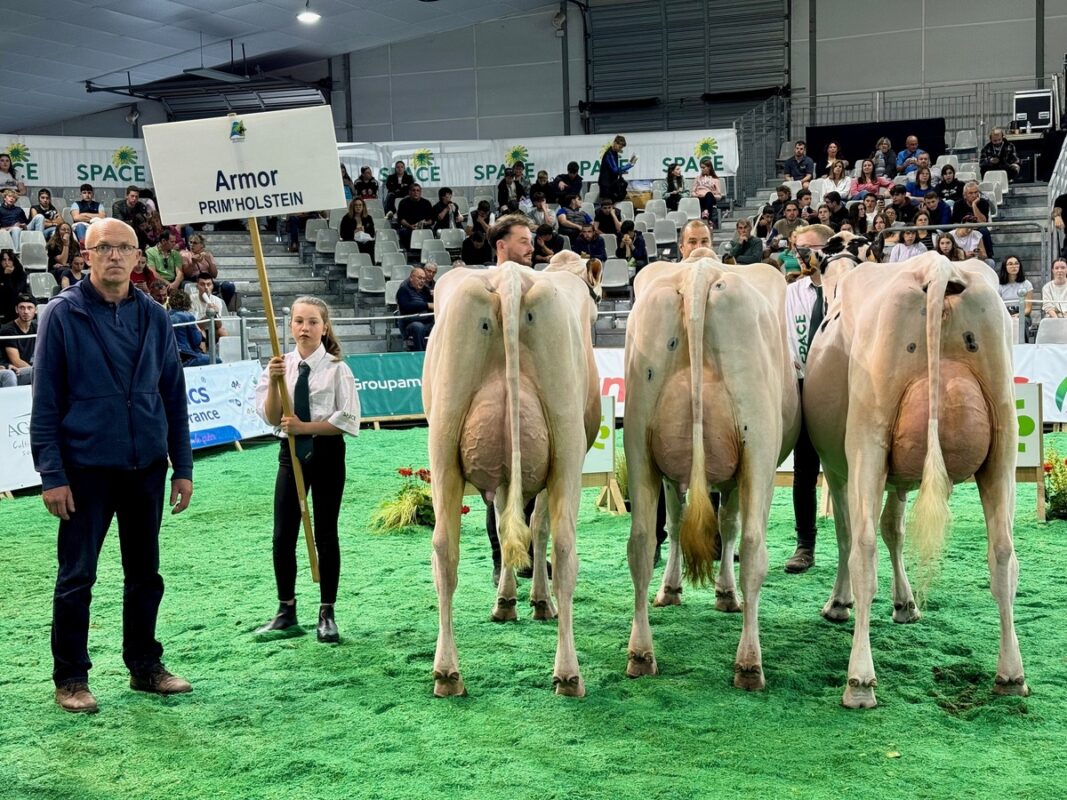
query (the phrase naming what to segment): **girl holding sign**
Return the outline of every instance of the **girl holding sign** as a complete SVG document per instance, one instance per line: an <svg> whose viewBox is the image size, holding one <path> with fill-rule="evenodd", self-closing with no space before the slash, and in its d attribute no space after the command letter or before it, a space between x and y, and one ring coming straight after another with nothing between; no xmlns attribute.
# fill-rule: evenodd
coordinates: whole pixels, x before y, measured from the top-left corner
<svg viewBox="0 0 1067 800"><path fill-rule="evenodd" d="M339 638L334 612L340 569L338 520L346 473L344 434L359 435L360 405L352 372L342 358L331 328L329 310L320 298L305 296L294 301L290 330L296 343L296 350L271 359L256 388L257 413L282 436L274 502L273 561L280 606L274 618L255 632L260 633L289 629L297 624L295 593L296 569L296 547L301 521L301 515L287 434L294 436L308 494L314 496L314 530L320 568L320 608L317 629L319 642L338 642ZM277 377L283 377L294 415L284 416Z"/></svg>

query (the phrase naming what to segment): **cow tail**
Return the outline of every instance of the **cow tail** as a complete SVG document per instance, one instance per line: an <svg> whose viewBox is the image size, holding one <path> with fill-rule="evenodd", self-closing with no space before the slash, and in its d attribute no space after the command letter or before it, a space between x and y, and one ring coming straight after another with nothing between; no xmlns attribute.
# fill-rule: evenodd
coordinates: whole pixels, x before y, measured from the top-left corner
<svg viewBox="0 0 1067 800"><path fill-rule="evenodd" d="M949 275L949 264L945 262L938 264L935 276L927 285L926 311L926 323L929 417L927 435L927 447L919 492L914 506L908 538L917 552L921 566L932 567L939 558L951 520L948 502L952 487L947 472L939 438L940 356L944 302Z"/></svg>
<svg viewBox="0 0 1067 800"><path fill-rule="evenodd" d="M522 289L521 277L515 268L503 268L500 286L501 316L505 358L507 418L511 448L510 472L504 510L499 520L499 530L504 566L520 569L530 565L528 550L531 539L531 532L525 520L523 498L520 441L520 404L519 327L521 311Z"/></svg>
<svg viewBox="0 0 1067 800"><path fill-rule="evenodd" d="M706 308L709 289L708 268L694 265L684 289L683 303L686 313L691 371L692 458L687 500L680 527L680 543L684 559L684 572L690 582L700 585L710 583L714 578L715 540L718 533L717 515L710 502L705 467L702 396L703 376L703 346Z"/></svg>

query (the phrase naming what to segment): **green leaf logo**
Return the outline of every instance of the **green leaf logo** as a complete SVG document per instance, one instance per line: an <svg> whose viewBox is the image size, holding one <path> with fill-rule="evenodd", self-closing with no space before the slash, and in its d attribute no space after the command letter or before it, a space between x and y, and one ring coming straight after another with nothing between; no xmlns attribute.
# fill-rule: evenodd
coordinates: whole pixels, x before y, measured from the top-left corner
<svg viewBox="0 0 1067 800"><path fill-rule="evenodd" d="M527 148L523 145L513 145L508 150L505 156L505 162L506 166L511 166L517 162L522 162L525 164L529 157Z"/></svg>
<svg viewBox="0 0 1067 800"><path fill-rule="evenodd" d="M698 160L702 160L705 158L711 158L717 153L718 145L716 138L709 137L703 139L698 142L695 148L694 153Z"/></svg>
<svg viewBox="0 0 1067 800"><path fill-rule="evenodd" d="M1065 398L1067 398L1067 378L1065 378L1059 385L1056 391L1055 398L1055 402L1058 409L1062 411L1064 407Z"/></svg>
<svg viewBox="0 0 1067 800"><path fill-rule="evenodd" d="M6 151L9 155L13 165L18 166L27 162L31 154L29 149L25 144L18 142L13 142L8 147Z"/></svg>
<svg viewBox="0 0 1067 800"><path fill-rule="evenodd" d="M414 152L411 158L411 163L414 168L419 168L430 167L434 162L434 156L431 150L427 149L421 149Z"/></svg>
<svg viewBox="0 0 1067 800"><path fill-rule="evenodd" d="M138 160L138 154L132 147L124 146L116 150L113 154L111 160L114 167L118 168L124 166L131 166L136 164Z"/></svg>

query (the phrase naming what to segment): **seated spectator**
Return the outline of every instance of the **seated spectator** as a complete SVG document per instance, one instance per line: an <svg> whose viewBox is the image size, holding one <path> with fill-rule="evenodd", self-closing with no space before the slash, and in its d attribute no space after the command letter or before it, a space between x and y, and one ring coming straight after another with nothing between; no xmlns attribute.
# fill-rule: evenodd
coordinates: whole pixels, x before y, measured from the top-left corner
<svg viewBox="0 0 1067 800"><path fill-rule="evenodd" d="M172 288L168 295L168 306L170 319L181 362L183 367L205 366L211 363L211 357L202 350L203 336L190 309L190 298L182 288Z"/></svg>
<svg viewBox="0 0 1067 800"><path fill-rule="evenodd" d="M11 322L16 316L16 301L19 296L29 294L27 277L24 269L14 251L6 249L0 251L0 324Z"/></svg>
<svg viewBox="0 0 1067 800"><path fill-rule="evenodd" d="M526 166L524 162L520 160L514 162L511 166L514 177L516 181L521 187L524 197L529 198L530 196L531 182L526 172Z"/></svg>
<svg viewBox="0 0 1067 800"><path fill-rule="evenodd" d="M635 223L631 220L627 220L622 223L618 237L618 241L614 257L625 259L629 265L639 269L647 265L649 259L643 235L636 230Z"/></svg>
<svg viewBox="0 0 1067 800"><path fill-rule="evenodd" d="M430 228L433 224L432 204L426 199L422 197L422 187L417 183L412 183L405 198L400 201L397 207L396 216L399 223L398 236L400 244L405 250L410 247L411 235L414 230Z"/></svg>
<svg viewBox="0 0 1067 800"><path fill-rule="evenodd" d="M148 264L159 278L167 282L170 289L180 288L184 278L182 254L173 245L173 237L170 231L166 229L160 235L157 244L147 249L145 253Z"/></svg>
<svg viewBox="0 0 1067 800"><path fill-rule="evenodd" d="M911 180L905 184L905 187L909 201L916 203L921 203L927 192L934 191L932 173L930 167L926 166L921 166L911 173Z"/></svg>
<svg viewBox="0 0 1067 800"><path fill-rule="evenodd" d="M947 225L951 218L951 207L941 199L936 189L927 192L923 198L922 203L921 210L927 213L932 225Z"/></svg>
<svg viewBox="0 0 1067 800"><path fill-rule="evenodd" d="M504 175L497 186L497 193L498 215L502 216L507 214L520 212L520 203L525 196L522 184L516 180L512 166L504 169Z"/></svg>
<svg viewBox="0 0 1067 800"><path fill-rule="evenodd" d="M749 264L761 262L763 257L763 244L758 237L753 235L751 223L746 219L742 218L736 222L736 235L728 245L727 254L733 258L736 264Z"/></svg>
<svg viewBox="0 0 1067 800"><path fill-rule="evenodd" d="M601 204L594 217L593 224L601 234L612 234L617 236L620 232L622 225L622 220L621 213L615 205L614 201L609 198L601 200Z"/></svg>
<svg viewBox="0 0 1067 800"><path fill-rule="evenodd" d="M1044 316L1055 318L1067 318L1067 261L1063 258L1058 258L1053 261L1051 269L1052 281L1046 282L1042 288L1042 308Z"/></svg>
<svg viewBox="0 0 1067 800"><path fill-rule="evenodd" d="M423 266L423 270L426 274L427 278L427 282L426 287L432 297L436 287L436 276L439 270L438 264L432 260L428 260Z"/></svg>
<svg viewBox="0 0 1067 800"><path fill-rule="evenodd" d="M943 233L935 236L935 250L953 262L964 261L965 257L963 253L956 244L955 239L949 234Z"/></svg>
<svg viewBox="0 0 1067 800"><path fill-rule="evenodd" d="M860 235L866 235L872 226L876 215L881 211L880 206L882 202L875 193L869 193L864 195L861 203L852 206L849 212L850 220L855 232Z"/></svg>
<svg viewBox="0 0 1067 800"><path fill-rule="evenodd" d="M830 141L827 145L825 151L825 157L821 166L817 167L816 171L820 177L829 177L834 164L840 162L842 166L842 174L846 172L849 165L849 162L841 158L839 144L835 141Z"/></svg>
<svg viewBox="0 0 1067 800"><path fill-rule="evenodd" d="M783 164L784 180L794 180L799 181L806 187L815 175L815 163L806 153L806 142L799 140L794 143L794 155Z"/></svg>
<svg viewBox="0 0 1067 800"><path fill-rule="evenodd" d="M133 228L138 240L138 247L144 251L150 244L149 239L149 232L152 228L149 209L145 203L140 200L140 188L134 185L128 185L123 199L116 200L112 205L111 217L124 221Z"/></svg>
<svg viewBox="0 0 1067 800"><path fill-rule="evenodd" d="M953 224L963 222L965 217L974 217L969 221L983 224L988 222L991 216L991 211L988 201L981 196L978 181L969 181L964 186L962 198L953 205L950 220ZM993 259L993 243L988 227L979 228L987 256Z"/></svg>
<svg viewBox="0 0 1067 800"><path fill-rule="evenodd" d="M464 216L459 212L457 204L453 202L453 193L450 187L441 187L438 192L439 200L432 208L433 229L435 232L444 229L464 229Z"/></svg>
<svg viewBox="0 0 1067 800"><path fill-rule="evenodd" d="M961 227L954 230L950 234L956 245L961 251L965 258L976 258L985 262L995 268L994 263L988 255L980 232L976 229ZM965 224L968 221L973 222L973 217L964 217Z"/></svg>
<svg viewBox="0 0 1067 800"><path fill-rule="evenodd" d="M877 213L868 231L867 235L872 241L870 250L876 261L881 262L887 258L890 251L899 239L899 232L892 230L887 214L883 213Z"/></svg>
<svg viewBox="0 0 1067 800"><path fill-rule="evenodd" d="M895 214L895 220L906 224L910 224L914 218L918 208L908 199L907 192L904 186L896 185L890 190L891 206Z"/></svg>
<svg viewBox="0 0 1067 800"><path fill-rule="evenodd" d="M881 137L877 142L874 150L869 157L874 166L874 173L877 178L886 178L891 183L897 172L897 153L892 150L891 141L886 137Z"/></svg>
<svg viewBox="0 0 1067 800"><path fill-rule="evenodd" d="M466 264L475 265L492 263L494 259L494 253L488 242L486 232L477 226L462 243L461 252L461 260Z"/></svg>
<svg viewBox="0 0 1067 800"><path fill-rule="evenodd" d="M904 230L901 234L900 242L893 246L888 259L888 263L893 263L900 262L927 252L927 248L921 244L917 242L917 232L913 230Z"/></svg>
<svg viewBox="0 0 1067 800"><path fill-rule="evenodd" d="M150 289L153 284L158 281L164 285L164 301L167 292L166 283L161 281L152 269L148 266L146 257L143 252L138 254L138 259L130 275L130 282L134 287L150 294ZM160 303L165 305L165 301Z"/></svg>
<svg viewBox="0 0 1067 800"><path fill-rule="evenodd" d="M427 274L421 267L414 267L408 277L397 290L396 299L400 317L416 316L409 319L399 319L398 324L405 339L411 337L415 351L425 351L428 337L434 324L432 295L427 289Z"/></svg>
<svg viewBox="0 0 1067 800"><path fill-rule="evenodd" d="M816 223L832 228L830 217L830 211L829 206L825 203L821 203L816 210ZM804 224L810 224L805 221Z"/></svg>
<svg viewBox="0 0 1067 800"><path fill-rule="evenodd" d="M74 232L79 242L83 242L89 225L99 219L103 219L105 215L100 203L94 199L94 190L91 184L85 183L80 186L80 199L71 204L70 210L74 225Z"/></svg>
<svg viewBox="0 0 1067 800"><path fill-rule="evenodd" d="M543 223L536 228L534 242L533 265L547 264L554 255L566 249L564 238L558 234L553 226L547 223Z"/></svg>
<svg viewBox="0 0 1067 800"><path fill-rule="evenodd" d="M196 285L196 294L190 298L190 310L197 322L202 322L212 316L216 319L215 326L215 334L217 339L227 335L221 320L227 316L227 309L222 299L214 294L214 283L211 275L205 272L197 276ZM206 325L201 325L201 330L206 333Z"/></svg>
<svg viewBox="0 0 1067 800"><path fill-rule="evenodd" d="M784 216L785 206L792 198L792 192L789 186L785 185L781 185L776 188L776 200L772 202L770 206L774 213L775 222Z"/></svg>
<svg viewBox="0 0 1067 800"><path fill-rule="evenodd" d="M354 197L362 199L374 199L378 198L379 184L373 176L372 168L368 166L362 166L359 177L354 183L352 188Z"/></svg>
<svg viewBox="0 0 1067 800"><path fill-rule="evenodd" d="M82 280L88 277L88 272L85 268L85 260L83 255L78 253L71 260L69 266L63 268L54 273L57 277L60 288L65 289L80 282Z"/></svg>
<svg viewBox="0 0 1067 800"><path fill-rule="evenodd" d="M13 189L4 189L2 203L0 203L0 230L10 233L15 250L19 250L22 231L27 228L29 221L23 208L17 205L18 193Z"/></svg>
<svg viewBox="0 0 1067 800"><path fill-rule="evenodd" d="M19 195L26 195L26 186L17 176L10 154L6 153L0 153L0 189L13 189Z"/></svg>
<svg viewBox="0 0 1067 800"><path fill-rule="evenodd" d="M571 240L572 246L581 233L583 226L592 224L592 218L582 210L580 197L576 195L565 195L557 213L557 221L560 234L566 236Z"/></svg>
<svg viewBox="0 0 1067 800"><path fill-rule="evenodd" d="M1021 165L1013 143L1005 140L1003 128L994 127L989 135L989 140L982 148L979 159L979 165L982 176L993 169L1007 171L1009 182L1013 182L1019 177Z"/></svg>
<svg viewBox="0 0 1067 800"><path fill-rule="evenodd" d="M774 226L776 218L776 211L769 205L763 207L757 220L754 231L755 235L764 241L766 247L770 248L774 240L777 236Z"/></svg>
<svg viewBox="0 0 1067 800"><path fill-rule="evenodd" d="M36 340L32 338L4 338L13 337L35 336L37 332L36 311L36 303L34 298L27 294L17 296L15 307L16 316L12 321L0 326L0 369L12 370L17 385L30 385L32 381L32 365Z"/></svg>
<svg viewBox="0 0 1067 800"><path fill-rule="evenodd" d="M585 223L582 227L579 236L572 240L573 251L580 255L590 258L597 258L602 262L607 259L605 244L600 232L590 223Z"/></svg>
<svg viewBox="0 0 1067 800"><path fill-rule="evenodd" d="M59 225L53 229L54 233L47 243L46 248L49 269L57 272L69 266L72 259L81 253L81 246L75 235L72 226L61 220Z"/></svg>
<svg viewBox="0 0 1067 800"><path fill-rule="evenodd" d="M193 232L188 241L188 249L181 251L183 281L195 281L204 273L210 276L212 280L214 294L220 296L227 307L232 309L236 292L236 288L233 282L219 280L218 269L214 256L206 247L206 241L202 234Z"/></svg>
<svg viewBox="0 0 1067 800"><path fill-rule="evenodd" d="M666 182L666 189L663 197L668 211L674 211L678 210L680 199L689 196L689 192L684 181L681 164L674 163L667 169Z"/></svg>
<svg viewBox="0 0 1067 800"><path fill-rule="evenodd" d="M838 160L829 166L829 173L824 180L828 184L825 191L831 191L835 192L844 200L848 200L851 195L851 190L853 179L846 173L844 161Z"/></svg>
<svg viewBox="0 0 1067 800"><path fill-rule="evenodd" d="M928 230L916 231L915 243L923 246L925 250L929 251L935 249L933 238L934 231ZM925 209L920 209L912 223L916 227L920 227L931 226L929 215Z"/></svg>
<svg viewBox="0 0 1067 800"><path fill-rule="evenodd" d="M579 171L579 164L574 161L568 163L567 169L566 173L558 175L553 179L557 193L557 197L561 206L565 204L565 198L569 195L581 198L584 184L584 180Z"/></svg>
<svg viewBox="0 0 1067 800"><path fill-rule="evenodd" d="M1032 310L1033 290L1033 285L1026 277L1020 259L1014 255L1009 255L1003 259L998 275L1000 296L1004 300L1009 313L1013 319L1018 319L1020 312L1028 318Z"/></svg>
<svg viewBox="0 0 1067 800"><path fill-rule="evenodd" d="M787 239L782 239L786 247L770 257L770 261L782 271L786 278L787 282L791 283L800 277L802 268L799 254L796 248L796 230L793 230Z"/></svg>
<svg viewBox="0 0 1067 800"><path fill-rule="evenodd" d="M29 223L27 229L42 232L46 240L50 239L56 231L58 225L63 222L60 210L52 205L51 192L47 189L39 189L38 194L38 204L31 207Z"/></svg>
<svg viewBox="0 0 1067 800"><path fill-rule="evenodd" d="M799 217L799 207L796 201L790 200L785 205L783 218L778 221L773 225L780 242L788 242L794 230L803 224Z"/></svg>
<svg viewBox="0 0 1067 800"><path fill-rule="evenodd" d="M811 206L812 194L810 190L802 188L797 193L796 199L799 209L799 215L804 224L815 224L818 220L818 209Z"/></svg>
<svg viewBox="0 0 1067 800"><path fill-rule="evenodd" d="M942 167L940 180L935 188L940 198L947 203L954 203L962 199L964 184L956 178L956 170L951 164L947 164Z"/></svg>
<svg viewBox="0 0 1067 800"><path fill-rule="evenodd" d="M398 204L409 196L411 188L415 185L413 176L406 172L406 164L402 161L396 161L394 168L394 172L386 177L386 194L385 211L391 216L398 211Z"/></svg>
<svg viewBox="0 0 1067 800"><path fill-rule="evenodd" d="M536 190L532 196L532 207L528 214L535 226L548 225L554 229L558 223L555 214L549 207L547 199L543 192Z"/></svg>
<svg viewBox="0 0 1067 800"><path fill-rule="evenodd" d="M356 196L349 204L347 212L339 221L338 234L340 241L355 241L360 252L370 255L373 260L374 252L374 239L376 232L373 218L370 214L362 197Z"/></svg>
<svg viewBox="0 0 1067 800"><path fill-rule="evenodd" d="M852 179L850 187L850 198L862 200L866 195L871 194L878 196L884 196L888 194L889 188L893 185L891 180L883 176L878 176L875 171L874 161L869 158L863 160L859 176Z"/></svg>
<svg viewBox="0 0 1067 800"><path fill-rule="evenodd" d="M150 283L147 290L150 296L160 305L165 308L169 308L169 291L167 283L157 278Z"/></svg>
<svg viewBox="0 0 1067 800"><path fill-rule="evenodd" d="M343 162L339 162L342 183L346 200L349 201L355 196L354 187L354 182L347 170L346 166Z"/></svg>
<svg viewBox="0 0 1067 800"><path fill-rule="evenodd" d="M824 197L824 201L830 212L830 226L834 231L838 231L841 223L848 220L848 210L843 201L842 197L835 191L830 191Z"/></svg>
<svg viewBox="0 0 1067 800"><path fill-rule="evenodd" d="M918 140L916 136L911 135L906 138L906 147L897 156L896 166L898 174L903 174L907 175L916 170L919 166L919 161L918 156L926 152L918 147Z"/></svg>
<svg viewBox="0 0 1067 800"><path fill-rule="evenodd" d="M543 195L546 203L556 203L558 196L558 190L555 183L549 180L548 172L544 170L540 170L537 174L535 182L530 187L530 197L533 198L536 206L536 198L538 191Z"/></svg>
<svg viewBox="0 0 1067 800"><path fill-rule="evenodd" d="M475 231L480 231L487 240L492 218L490 203L485 200L480 200L474 211L470 214L470 223L467 229L468 237Z"/></svg>
<svg viewBox="0 0 1067 800"><path fill-rule="evenodd" d="M701 218L710 222L714 228L719 226L719 215L718 204L723 197L722 183L715 171L712 159L706 158L700 162L700 173L693 181L691 188L691 195L699 199L701 210Z"/></svg>

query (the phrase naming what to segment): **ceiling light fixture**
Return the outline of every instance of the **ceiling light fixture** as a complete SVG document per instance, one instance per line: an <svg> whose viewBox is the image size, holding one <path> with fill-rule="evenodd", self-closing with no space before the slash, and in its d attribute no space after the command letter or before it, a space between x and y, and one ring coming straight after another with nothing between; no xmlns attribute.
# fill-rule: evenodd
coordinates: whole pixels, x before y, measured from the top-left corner
<svg viewBox="0 0 1067 800"><path fill-rule="evenodd" d="M319 21L321 15L310 9L310 0L306 0L305 9L297 15L297 19L302 23L307 24L313 24Z"/></svg>

